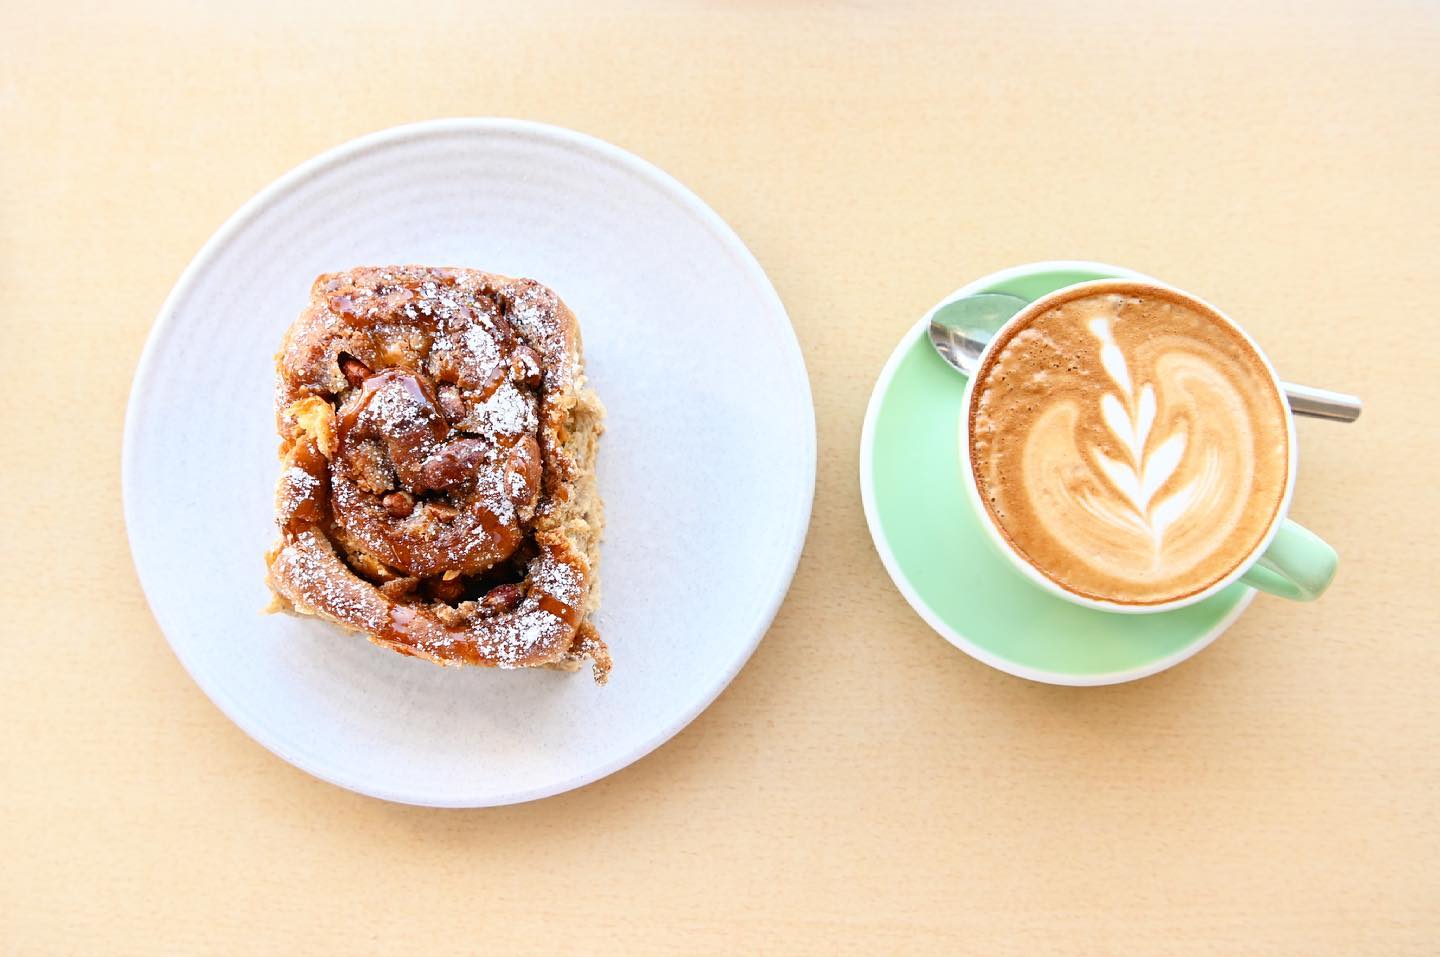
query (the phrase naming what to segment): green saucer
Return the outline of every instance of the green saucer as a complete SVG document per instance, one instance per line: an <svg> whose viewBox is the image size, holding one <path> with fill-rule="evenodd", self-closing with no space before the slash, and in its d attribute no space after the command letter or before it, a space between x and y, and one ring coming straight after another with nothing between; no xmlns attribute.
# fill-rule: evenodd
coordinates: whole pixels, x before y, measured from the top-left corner
<svg viewBox="0 0 1440 957"><path fill-rule="evenodd" d="M860 472L863 505L874 543L895 585L924 620L959 649L994 667L1031 680L1070 685L1099 685L1134 680L1168 668L1198 652L1234 621L1254 597L1253 589L1237 584L1202 602L1179 610L1141 615L1122 615L1078 607L1035 587L994 551L967 500L960 473L959 424L966 381L934 353L925 334L928 316L906 334L884 367L870 400L862 434ZM945 300L985 292L1002 292L1033 299L1073 283L1099 278L1142 277L1132 271L1096 262L1040 262L991 274L964 287Z"/></svg>

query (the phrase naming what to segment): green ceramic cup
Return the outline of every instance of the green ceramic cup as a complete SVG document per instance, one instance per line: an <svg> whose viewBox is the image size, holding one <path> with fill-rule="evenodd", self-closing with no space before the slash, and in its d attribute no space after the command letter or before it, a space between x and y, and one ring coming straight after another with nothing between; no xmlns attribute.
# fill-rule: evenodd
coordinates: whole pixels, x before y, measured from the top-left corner
<svg viewBox="0 0 1440 957"><path fill-rule="evenodd" d="M1065 685L1101 685L1134 680L1168 669L1196 654L1234 623L1257 592L1249 583L1285 588L1263 577L1270 560L1283 569L1286 581L1297 569L1289 554L1292 538L1280 527L1262 557L1240 579L1189 605L1148 614L1121 614L1077 604L1035 583L1000 554L966 493L960 425L967 383L933 351L926 336L928 313L904 333L880 374L867 410L860 442L859 478L864 513L880 560L905 601L944 639L985 664L1027 679ZM994 291L1033 300L1079 282L1108 278L1151 279L1134 271L1095 262L1055 261L1022 265L979 277L945 299ZM1297 547L1307 556L1333 554L1323 547L1316 553L1302 536ZM1315 592L1329 573L1309 578Z"/></svg>
<svg viewBox="0 0 1440 957"><path fill-rule="evenodd" d="M1299 601L1315 600L1334 579L1338 561L1337 553L1319 537L1287 517L1294 488L1299 455L1292 414L1285 415L1288 455L1286 483L1281 503L1263 537L1229 574L1200 591L1165 603L1134 605L1095 599L1069 592L1039 571L1014 549L998 529L983 505L972 467L968 431L975 394L975 379L970 379L963 396L959 443L961 470L969 503L995 550L1035 584L1061 598L1084 607L1120 614L1150 614L1171 611L1201 602L1238 581L1271 594ZM1151 279L1125 278L1127 285L1139 284L1178 294L1216 315L1252 347L1269 373L1270 385L1282 407L1286 407L1282 381L1259 345L1224 311L1190 293ZM1049 308L1051 302L1081 287L1103 288L1116 280L1104 277L1066 285L1030 303L1001 327L977 361L977 368L982 368L992 353L994 345L1005 340L1011 328L1026 324L1031 318Z"/></svg>

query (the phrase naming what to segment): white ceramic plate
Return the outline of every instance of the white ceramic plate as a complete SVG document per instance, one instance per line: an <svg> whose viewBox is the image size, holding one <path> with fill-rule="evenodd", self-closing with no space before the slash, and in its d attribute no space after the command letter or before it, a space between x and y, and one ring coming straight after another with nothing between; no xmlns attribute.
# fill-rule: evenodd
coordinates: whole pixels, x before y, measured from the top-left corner
<svg viewBox="0 0 1440 957"><path fill-rule="evenodd" d="M755 259L721 219L677 181L630 153L580 134L524 121L470 119L421 123L366 136L305 163L257 195L211 238L187 269L161 310L136 374L127 415L123 463L124 505L135 564L153 612L180 660L211 699L252 737L284 759L337 785L390 800L438 806L484 806L534 799L584 785L638 759L679 731L719 694L751 654L779 607L801 551L812 503L815 463L814 413L802 356L782 304ZM610 411L598 467L608 520L601 566L604 601L597 620L616 661L610 684L596 688L588 674L448 669L394 654L318 622L259 613L268 601L261 556L273 540L272 493L278 470L272 408L273 355L317 273L392 262L466 266L537 279L555 289L581 318L589 378Z"/></svg>

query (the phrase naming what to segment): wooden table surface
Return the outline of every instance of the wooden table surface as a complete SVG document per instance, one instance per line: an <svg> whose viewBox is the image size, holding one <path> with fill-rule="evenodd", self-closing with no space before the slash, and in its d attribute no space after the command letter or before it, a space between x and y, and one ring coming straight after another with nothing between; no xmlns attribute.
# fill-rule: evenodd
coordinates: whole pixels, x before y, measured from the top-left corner
<svg viewBox="0 0 1440 957"><path fill-rule="evenodd" d="M0 953L529 952L546 953L1433 954L1440 950L1440 576L1436 573L1440 302L1440 7L1428 2L980 3L522 5L518 11L472 4L0 4L0 315L9 355L0 409L10 441L0 478L7 657L0 700ZM820 428L813 526L791 593L754 659L716 704L659 752L591 787L530 805L459 813L389 805L311 779L249 741L189 681L152 620L132 571L119 504L120 423L135 362L161 301L195 250L244 199L299 161L368 130L459 114L524 116L584 130L643 155L688 184L736 228L774 279L805 349ZM1355 427L1306 421L1294 512L1342 553L1340 578L1315 606L1262 599L1210 650L1167 673L1132 685L1084 690L1030 684L972 662L928 630L888 582L865 531L856 479L860 424L871 384L899 335L934 301L977 273L1048 257L1123 263L1204 294L1244 320L1288 378L1361 393L1368 406Z"/></svg>

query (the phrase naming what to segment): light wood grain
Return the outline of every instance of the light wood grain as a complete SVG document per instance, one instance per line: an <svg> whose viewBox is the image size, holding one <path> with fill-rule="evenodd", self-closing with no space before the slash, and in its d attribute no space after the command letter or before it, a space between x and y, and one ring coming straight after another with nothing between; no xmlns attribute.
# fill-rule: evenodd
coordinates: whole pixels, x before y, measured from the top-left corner
<svg viewBox="0 0 1440 957"><path fill-rule="evenodd" d="M447 952L1433 955L1440 940L1440 747L1437 442L1440 8L1424 2L945 4L501 6L262 3L13 6L0 8L0 304L7 355L0 407L9 438L0 475L7 660L0 695L0 952ZM792 593L752 663L709 711L659 752L591 788L535 804L477 813L386 806L309 779L246 739L189 682L148 613L131 569L118 500L119 431L131 373L156 310L191 254L240 202L295 163L362 132L432 116L524 116L582 129L642 154L696 189L749 243L786 301L806 354L818 412L820 466L813 525ZM1214 648L1167 674L1129 686L1090 690L1035 686L986 669L932 635L890 586L866 536L855 476L860 421L873 378L901 332L933 301L974 275L1019 262L1065 256L1120 262L1197 291L1243 320L1289 379L1361 393L1368 407L1356 427L1302 422L1303 462L1294 512L1341 551L1341 577L1317 606L1262 599Z"/></svg>

